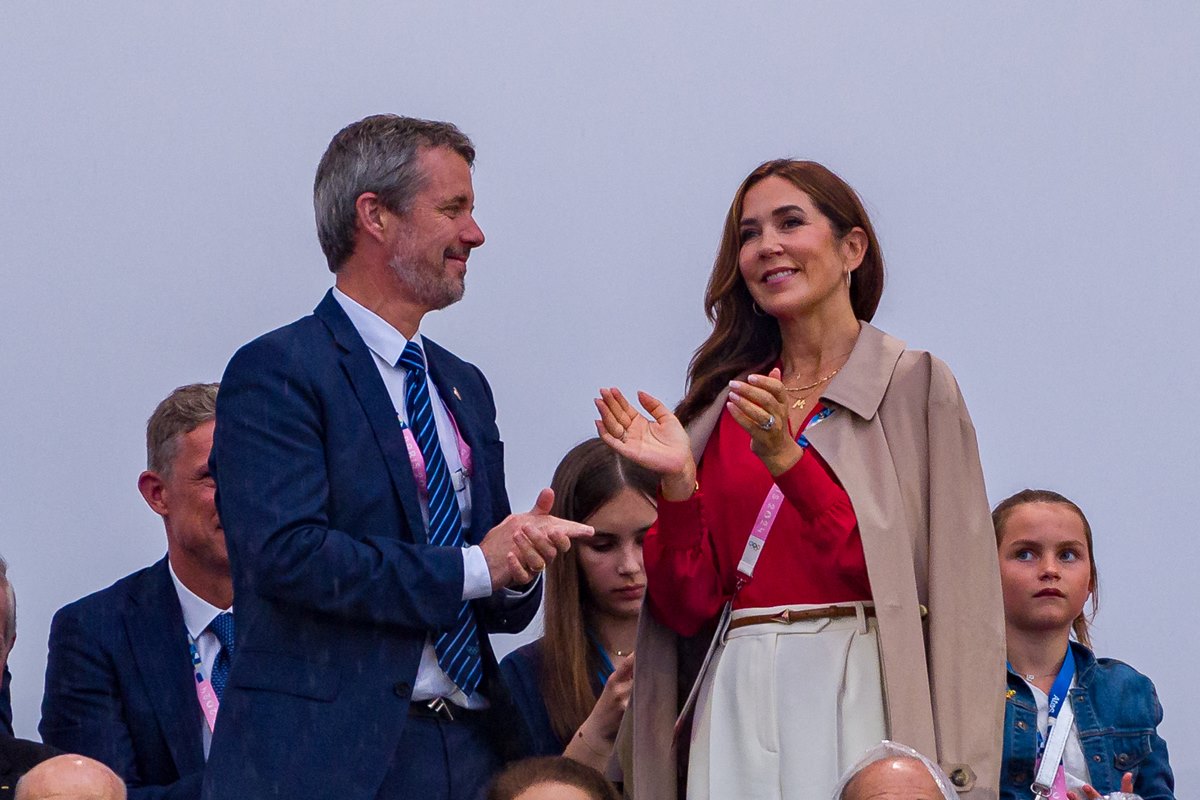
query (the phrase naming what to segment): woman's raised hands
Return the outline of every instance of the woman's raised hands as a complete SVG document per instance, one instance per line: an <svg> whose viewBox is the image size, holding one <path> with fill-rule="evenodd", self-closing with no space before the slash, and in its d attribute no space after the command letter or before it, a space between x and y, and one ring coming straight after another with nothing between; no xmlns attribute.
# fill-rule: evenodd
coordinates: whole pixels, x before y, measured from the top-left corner
<svg viewBox="0 0 1200 800"><path fill-rule="evenodd" d="M650 415L649 419L633 407L617 388L601 388L600 397L594 400L600 415L596 425L600 438L617 453L661 475L664 498L671 500L687 499L694 490L696 468L687 433L673 413L659 400L644 392L638 392L639 403Z"/></svg>

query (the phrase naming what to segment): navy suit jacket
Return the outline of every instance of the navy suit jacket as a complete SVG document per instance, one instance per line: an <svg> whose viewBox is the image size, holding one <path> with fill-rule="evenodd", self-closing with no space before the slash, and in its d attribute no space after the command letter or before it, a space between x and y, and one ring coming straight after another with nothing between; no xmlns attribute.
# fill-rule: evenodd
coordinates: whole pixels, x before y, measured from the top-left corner
<svg viewBox="0 0 1200 800"><path fill-rule="evenodd" d="M423 646L431 633L453 627L463 594L463 558L460 548L428 545L417 492L397 415L370 352L332 294L327 294L313 314L251 342L235 353L222 379L211 464L217 483L217 501L228 544L238 607L237 647L212 746L203 796L206 800L286 798L373 798L396 757ZM426 339L425 351L430 373L473 454L471 527L466 540L475 544L510 512L504 484L503 453L491 391L479 370ZM500 592L472 604L482 631L516 632L529 624L540 600L540 589L516 599ZM480 637L486 673L481 689L497 708L507 700L486 635Z"/></svg>
<svg viewBox="0 0 1200 800"><path fill-rule="evenodd" d="M178 597L164 559L58 611L52 620L40 732L45 743L67 752L82 754L105 763L128 783L130 800L181 800L198 797L204 763L202 736L203 716L196 696L186 630Z"/></svg>
<svg viewBox="0 0 1200 800"><path fill-rule="evenodd" d="M11 675L6 664L0 678L0 735L6 733L10 736L14 734L11 701Z"/></svg>

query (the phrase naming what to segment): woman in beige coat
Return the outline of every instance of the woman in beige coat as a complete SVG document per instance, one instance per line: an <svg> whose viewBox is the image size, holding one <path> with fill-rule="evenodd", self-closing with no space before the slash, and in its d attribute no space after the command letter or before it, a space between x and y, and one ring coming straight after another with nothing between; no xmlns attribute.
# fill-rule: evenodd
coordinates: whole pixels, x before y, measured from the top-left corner
<svg viewBox="0 0 1200 800"><path fill-rule="evenodd" d="M661 800L683 794L674 765L687 763L687 798L824 796L840 772L885 736L936 758L965 798L995 798L999 775L1004 646L997 566L974 431L950 369L869 325L882 291L884 266L874 231L857 195L839 177L813 162L773 161L756 168L735 194L705 300L715 330L692 359L688 393L673 414L652 396L638 395L647 419L614 388L600 391L598 431L611 448L660 474L659 521L644 542L649 592L638 645L632 706L623 729L621 749L627 792L640 799ZM696 640L719 623L722 629L682 733L671 736L680 698L697 675Z"/></svg>

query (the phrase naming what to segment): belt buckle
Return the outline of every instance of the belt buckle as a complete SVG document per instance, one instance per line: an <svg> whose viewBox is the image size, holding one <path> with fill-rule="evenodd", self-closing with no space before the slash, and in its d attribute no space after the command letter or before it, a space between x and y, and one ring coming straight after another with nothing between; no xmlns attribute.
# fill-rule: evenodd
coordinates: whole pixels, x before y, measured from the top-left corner
<svg viewBox="0 0 1200 800"><path fill-rule="evenodd" d="M428 701L425 705L439 717L449 722L454 722L454 717L449 704L444 697L438 696Z"/></svg>

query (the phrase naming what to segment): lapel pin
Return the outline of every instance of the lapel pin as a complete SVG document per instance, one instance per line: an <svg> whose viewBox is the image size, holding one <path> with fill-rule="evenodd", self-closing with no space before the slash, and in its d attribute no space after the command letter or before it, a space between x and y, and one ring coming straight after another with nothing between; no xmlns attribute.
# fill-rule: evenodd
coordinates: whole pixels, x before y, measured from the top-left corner
<svg viewBox="0 0 1200 800"><path fill-rule="evenodd" d="M451 388L454 395L461 403L462 397L457 387L456 386Z"/></svg>

